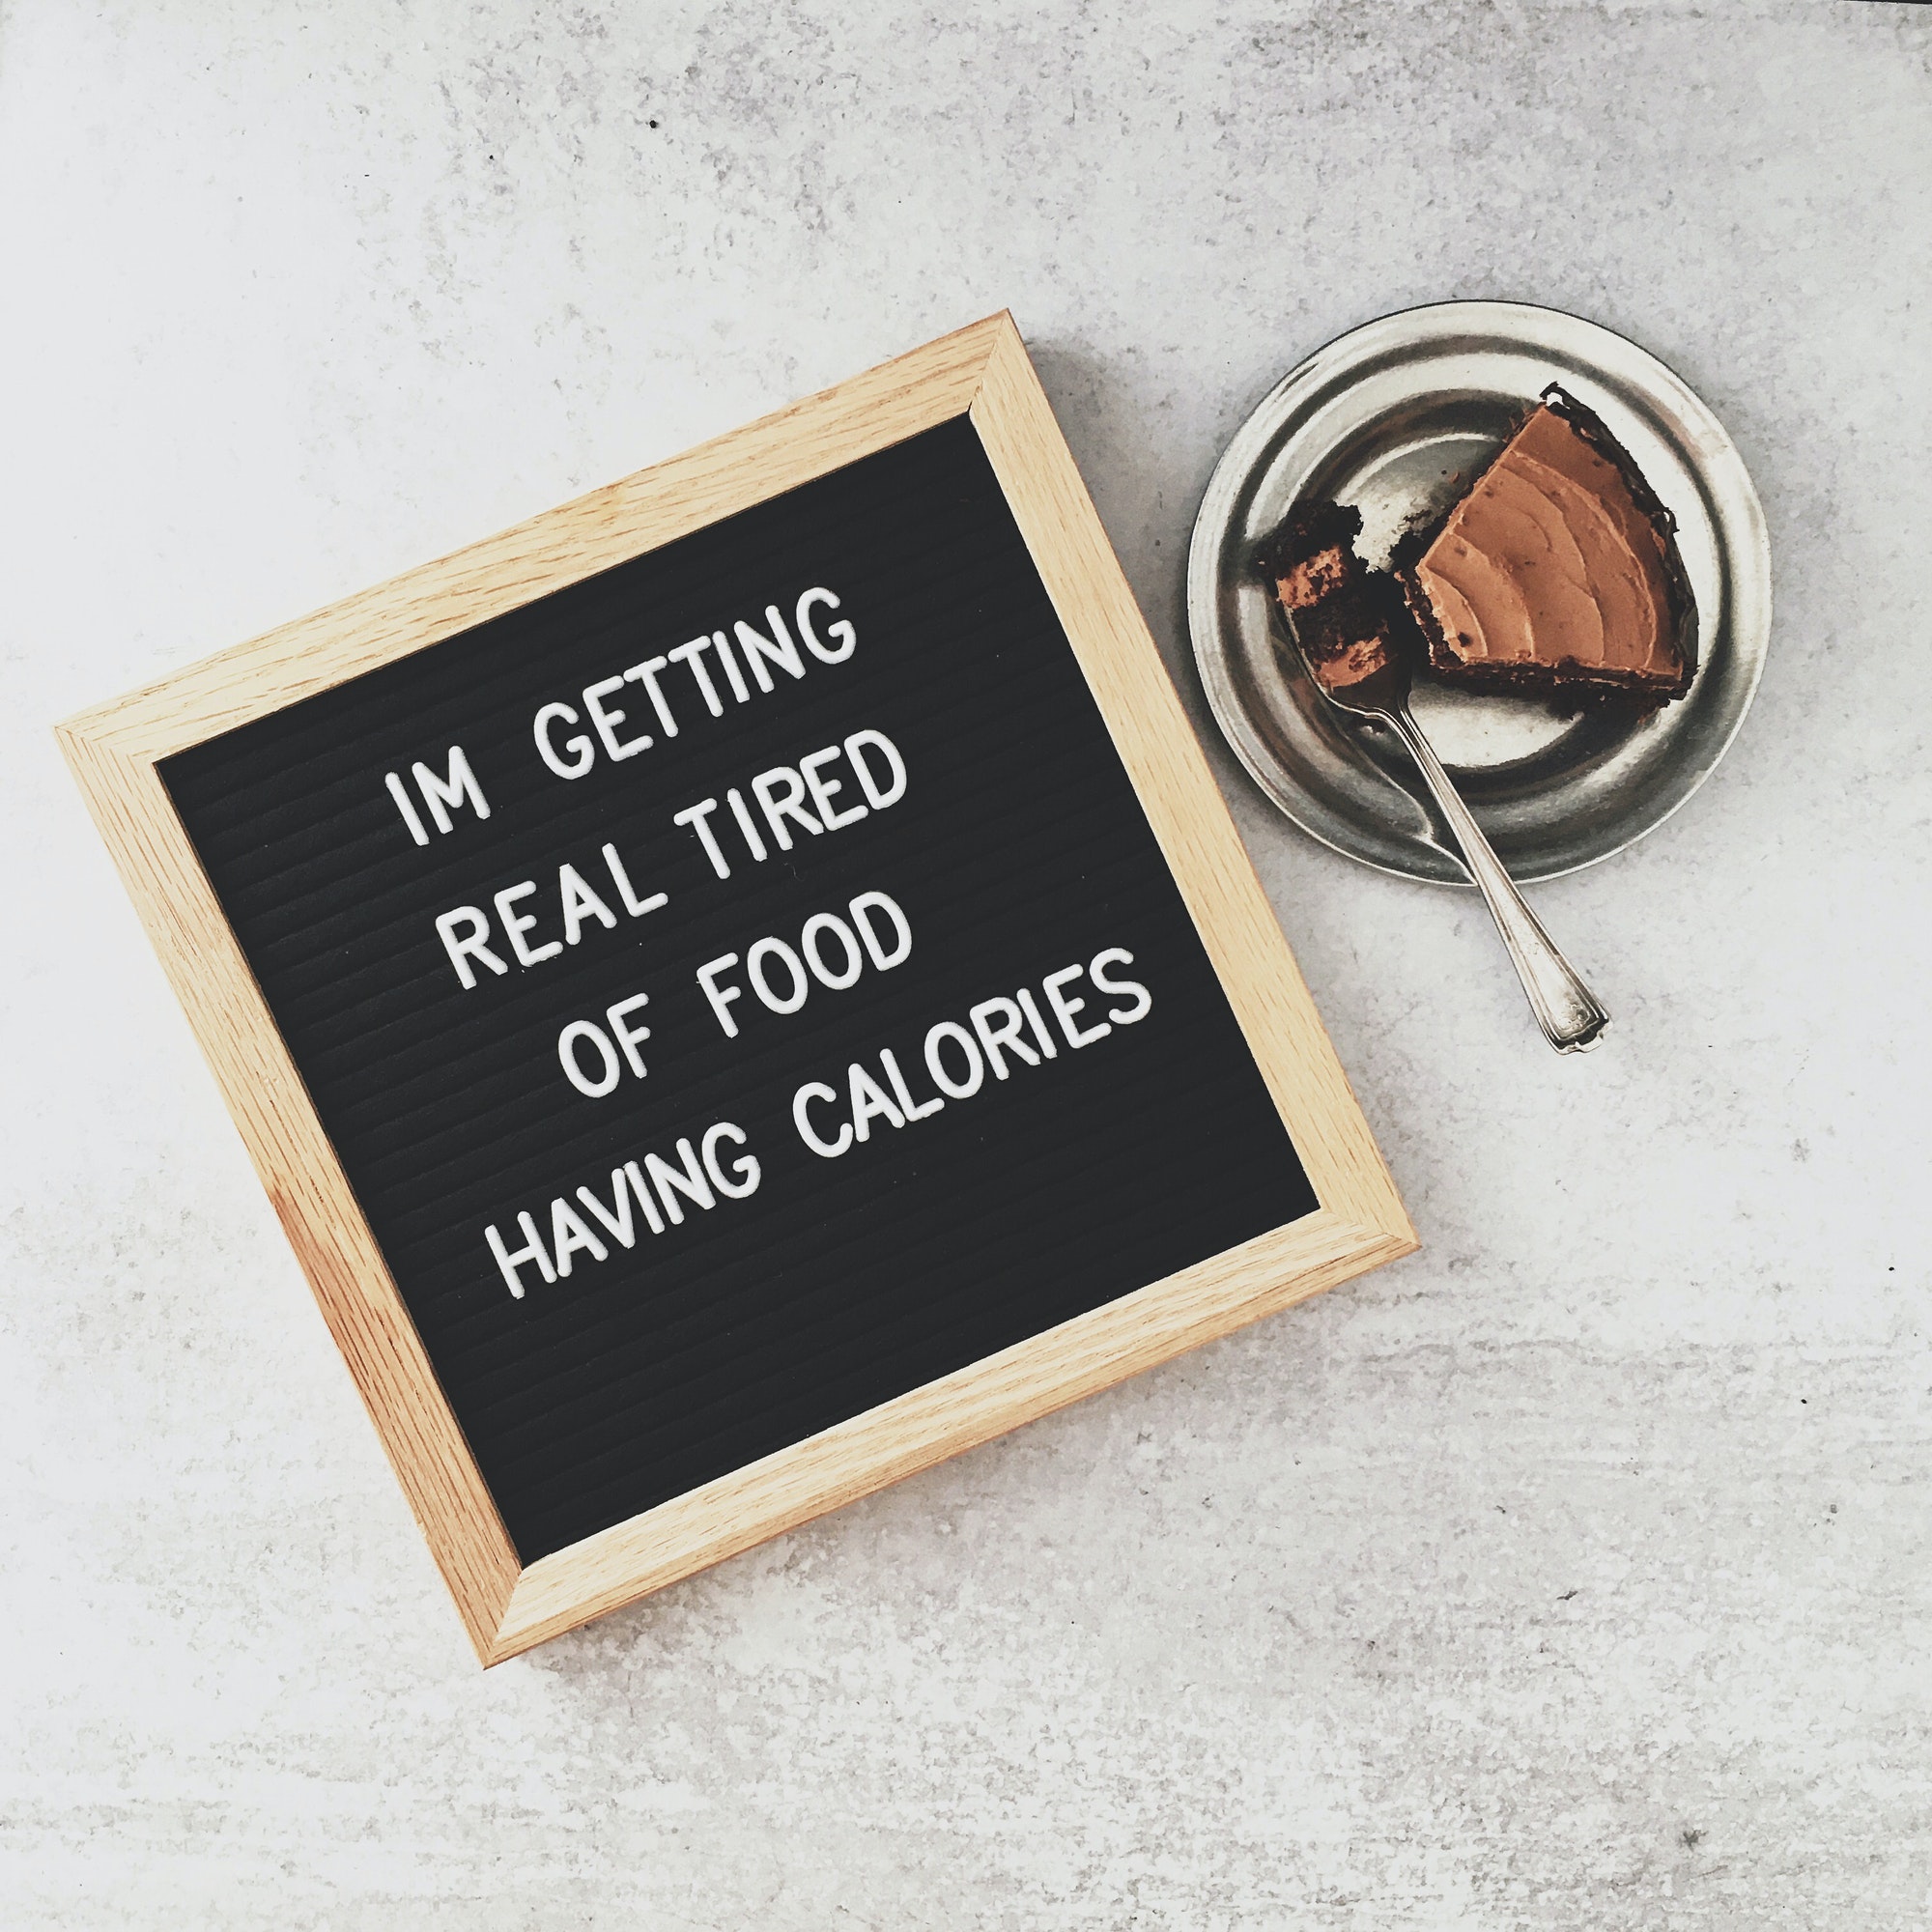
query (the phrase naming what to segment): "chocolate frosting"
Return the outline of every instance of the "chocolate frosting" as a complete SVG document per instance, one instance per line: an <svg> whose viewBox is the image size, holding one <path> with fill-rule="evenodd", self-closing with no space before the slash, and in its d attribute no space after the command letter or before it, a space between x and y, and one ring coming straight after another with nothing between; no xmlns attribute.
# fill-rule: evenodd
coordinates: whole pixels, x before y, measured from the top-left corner
<svg viewBox="0 0 1932 1932"><path fill-rule="evenodd" d="M1433 655L1441 670L1510 672L1561 668L1616 682L1680 684L1689 671L1678 642L1678 608L1672 593L1666 513L1646 513L1626 477L1564 414L1547 403L1536 410L1455 511L1412 570L1411 580L1434 620Z"/></svg>

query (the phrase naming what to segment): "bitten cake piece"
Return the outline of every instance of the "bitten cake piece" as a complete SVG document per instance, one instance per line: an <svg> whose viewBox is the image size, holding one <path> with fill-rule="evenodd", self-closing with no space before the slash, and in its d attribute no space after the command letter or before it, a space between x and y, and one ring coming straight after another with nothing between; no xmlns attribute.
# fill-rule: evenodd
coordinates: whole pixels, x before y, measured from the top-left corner
<svg viewBox="0 0 1932 1932"><path fill-rule="evenodd" d="M1257 564L1274 582L1281 605L1291 613L1305 611L1358 581L1364 571L1351 546L1363 527L1360 512L1351 506L1327 502L1298 507L1257 550Z"/></svg>
<svg viewBox="0 0 1932 1932"><path fill-rule="evenodd" d="M1297 639L1314 676L1331 691L1354 685L1383 669L1393 659L1412 661L1420 655L1421 643L1398 584L1382 573L1367 573L1294 619Z"/></svg>
<svg viewBox="0 0 1932 1932"><path fill-rule="evenodd" d="M1352 506L1320 502L1299 507L1257 549L1257 567L1270 580L1312 674L1329 690L1341 690L1375 674L1396 658L1419 664L1426 645L1405 603L1402 587L1387 573L1368 570L1352 547L1363 526L1360 512Z"/></svg>
<svg viewBox="0 0 1932 1932"><path fill-rule="evenodd" d="M1675 523L1626 452L1593 412L1552 384L1537 408L1454 509L1419 557L1399 573L1411 609L1427 639L1431 667L1443 681L1477 690L1531 693L1630 693L1657 702L1683 696L1694 671L1694 606L1674 539Z"/></svg>

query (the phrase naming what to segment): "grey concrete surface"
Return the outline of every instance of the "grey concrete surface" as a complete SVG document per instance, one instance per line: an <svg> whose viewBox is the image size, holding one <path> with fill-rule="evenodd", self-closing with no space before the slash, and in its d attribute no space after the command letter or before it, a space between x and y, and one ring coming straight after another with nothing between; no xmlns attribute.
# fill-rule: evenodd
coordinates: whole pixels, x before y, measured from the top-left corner
<svg viewBox="0 0 1932 1932"><path fill-rule="evenodd" d="M0 7L0 610L5 995L0 1164L0 1922L10 1927L1895 1928L1932 1918L1932 1361L1927 1285L1927 563L1932 532L1932 10L1899 6L1556 5L798 7L7 0ZM1185 530L1217 451L1253 400L1308 349L1378 311L1461 295L1547 301L1623 329L1684 372L1730 426L1761 488L1776 544L1777 635L1756 712L1715 781L1639 849L1536 895L1622 1022L1602 1054L1560 1063L1537 1041L1475 903L1359 871L1293 834L1212 747L1229 797L1428 1244L1421 1256L895 1490L488 1675L479 1674L350 1385L49 739L53 719L1009 303L1203 732L1179 613Z"/></svg>

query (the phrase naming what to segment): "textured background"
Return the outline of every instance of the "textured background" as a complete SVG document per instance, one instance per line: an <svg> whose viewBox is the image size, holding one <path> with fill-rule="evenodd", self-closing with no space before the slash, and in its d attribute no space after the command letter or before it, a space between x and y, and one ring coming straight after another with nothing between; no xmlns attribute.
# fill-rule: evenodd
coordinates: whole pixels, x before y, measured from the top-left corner
<svg viewBox="0 0 1932 1932"><path fill-rule="evenodd" d="M0 618L5 994L0 1159L0 1923L89 1926L1908 1927L1932 1911L1932 1363L1926 1258L1928 820L1923 564L1932 543L1932 11L1899 6L1122 6L903 9L130 5L0 5ZM1639 849L1536 895L1620 1019L1603 1053L1561 1063L1534 1037L1477 905L1356 869L1293 835L1215 752L1231 800L1427 1242L1424 1254L480 1676L339 1362L50 743L52 719L1009 303L1198 720L1179 617L1185 529L1217 451L1252 402L1302 353L1376 312L1459 295L1569 306L1633 335L1685 373L1733 430L1770 514L1779 605L1773 659L1747 730L1712 784Z"/></svg>

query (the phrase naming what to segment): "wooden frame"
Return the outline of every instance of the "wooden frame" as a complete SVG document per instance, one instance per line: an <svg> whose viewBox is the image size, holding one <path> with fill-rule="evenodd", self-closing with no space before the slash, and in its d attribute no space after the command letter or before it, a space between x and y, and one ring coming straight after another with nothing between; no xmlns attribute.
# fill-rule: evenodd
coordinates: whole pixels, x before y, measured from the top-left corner
<svg viewBox="0 0 1932 1932"><path fill-rule="evenodd" d="M1014 324L1002 313L775 414L66 722L57 733L486 1666L865 1494L1414 1248L1417 1242L1054 419ZM970 415L1320 1203L1317 1212L1065 1323L535 1562L522 1566L384 1262L156 767L169 756L959 415Z"/></svg>

